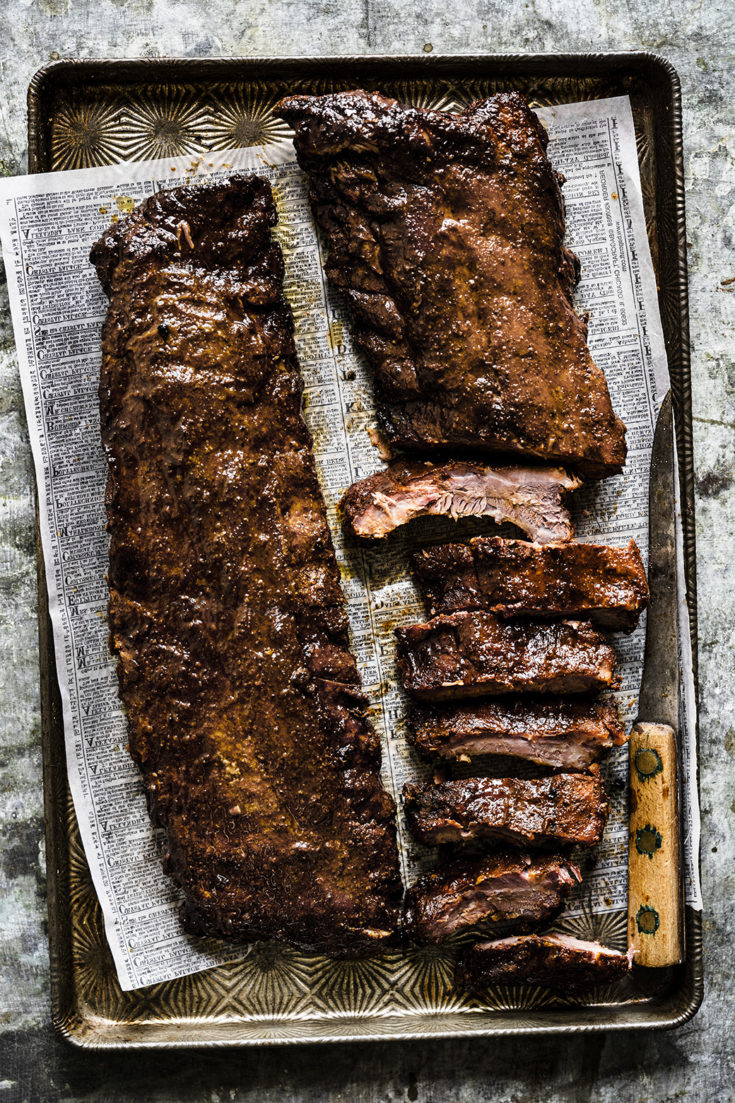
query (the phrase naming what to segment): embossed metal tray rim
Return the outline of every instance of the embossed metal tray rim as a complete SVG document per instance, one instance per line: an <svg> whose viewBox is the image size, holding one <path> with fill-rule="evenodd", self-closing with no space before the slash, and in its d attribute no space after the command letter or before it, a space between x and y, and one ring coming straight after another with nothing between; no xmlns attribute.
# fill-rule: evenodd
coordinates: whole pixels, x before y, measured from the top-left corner
<svg viewBox="0 0 735 1103"><path fill-rule="evenodd" d="M404 81L492 82L503 87L541 88L554 82L563 86L557 100L629 93L634 105L648 105L654 198L646 212L657 274L665 269L667 287L661 291L662 315L676 412L684 527L685 561L695 681L697 677L696 564L683 163L680 84L676 72L666 59L648 52L551 55L368 56L305 58L62 60L38 70L28 91L29 171L42 172L58 168L52 146L52 122L59 99L69 95L96 101L109 87L129 95L163 86L195 88L202 98L227 85L274 82L281 88L292 82L370 84ZM653 995L587 1005L501 1007L458 1012L427 1011L377 1015L367 1012L307 1019L266 1014L257 1020L213 1013L186 1014L173 1000L170 1018L158 1019L141 1014L129 1019L106 1016L83 1000L72 950L74 915L72 896L73 869L85 860L74 848L73 820L65 768L62 716L48 608L45 572L38 539L39 632L52 1014L56 1030L74 1044L88 1048L140 1048L285 1044L583 1032L615 1029L676 1027L693 1017L702 1000L701 912L686 908L686 960Z"/></svg>

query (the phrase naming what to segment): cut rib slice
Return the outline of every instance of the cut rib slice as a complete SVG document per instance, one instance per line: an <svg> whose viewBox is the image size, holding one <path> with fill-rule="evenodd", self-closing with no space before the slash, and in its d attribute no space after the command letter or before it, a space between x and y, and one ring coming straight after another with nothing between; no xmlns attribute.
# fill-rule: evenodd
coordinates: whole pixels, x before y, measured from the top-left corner
<svg viewBox="0 0 735 1103"><path fill-rule="evenodd" d="M462 610L483 609L503 617L524 616L547 618L560 617L589 618L604 628L632 631L648 601L648 588L640 552L632 539L625 548L580 543L549 544L542 546L524 541L482 536L463 544L443 544L426 548L412 555L411 566L426 599L430 615L447 614Z"/></svg>
<svg viewBox="0 0 735 1103"><path fill-rule="evenodd" d="M419 841L428 845L465 842L477 839L501 839L518 846L557 846L561 844L595 846L601 839L609 810L602 781L594 776L573 773L538 779L502 778L470 778L425 785L406 785L403 790L405 810L410 829Z"/></svg>
<svg viewBox="0 0 735 1103"><path fill-rule="evenodd" d="M448 868L422 875L408 892L406 906L406 931L418 943L435 943L487 921L512 923L515 930L530 931L549 923L560 910L572 887L582 880L576 865L557 856L547 857L501 853L478 861L453 863Z"/></svg>
<svg viewBox="0 0 735 1103"><path fill-rule="evenodd" d="M605 701L513 701L499 700L461 706L440 706L415 711L408 732L409 739L423 758L466 761L481 755L505 755L554 768L578 770L586 770L614 746L622 745L627 738L613 703Z"/></svg>
<svg viewBox="0 0 735 1103"><path fill-rule="evenodd" d="M619 981L629 972L631 964L631 956L602 946L599 942L584 941L564 935L520 935L492 942L478 942L468 950L458 964L456 975L456 987L462 991L474 992L492 984L516 984L541 985L564 994L580 992L595 986Z"/></svg>
<svg viewBox="0 0 735 1103"><path fill-rule="evenodd" d="M624 426L613 412L603 372L592 360L586 341L586 325L573 309L572 292L579 275L579 260L564 247L565 218L559 178L546 156L547 132L517 92L497 94L455 113L417 109L371 92L353 91L321 96L292 96L279 105L282 116L294 127L297 156L310 179L310 199L328 244L327 275L345 296L352 313L354 338L373 368L379 415L392 443L401 449L420 451L463 448L528 457L575 467L594 477L620 471L625 458Z"/></svg>
<svg viewBox="0 0 735 1103"><path fill-rule="evenodd" d="M577 478L558 468L493 466L454 460L436 464L418 461L400 460L386 469L353 484L344 495L340 506L346 531L356 537L372 540L382 539L399 527L421 516L445 516L455 520L465 517L486 517L498 523L510 522L539 544L571 540L573 532L566 500L569 493L582 485Z"/></svg>
<svg viewBox="0 0 735 1103"><path fill-rule="evenodd" d="M405 689L420 699L435 701L514 692L577 693L608 688L614 683L615 653L600 634L586 622L505 622L485 612L463 612L435 618L426 623L395 629L398 642L398 665Z"/></svg>

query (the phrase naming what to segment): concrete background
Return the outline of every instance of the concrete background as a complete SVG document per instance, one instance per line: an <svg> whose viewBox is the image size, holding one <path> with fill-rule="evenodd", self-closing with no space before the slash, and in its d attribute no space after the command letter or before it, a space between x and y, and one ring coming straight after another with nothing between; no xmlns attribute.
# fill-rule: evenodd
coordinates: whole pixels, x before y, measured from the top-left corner
<svg viewBox="0 0 735 1103"><path fill-rule="evenodd" d="M32 481L31 466L4 279L0 283L0 1103L127 1100L333 1103L462 1103L491 1100L526 1103L542 1100L734 1100L735 1050L732 1002L735 793L731 781L735 751L735 493L735 252L735 6L731 0L395 0L81 0L0 0L0 173L26 171L26 88L35 70L53 58L107 56L494 52L645 49L665 54L678 68L683 88L691 308L699 575L703 866L706 992L703 1008L693 1021L673 1033L552 1039L367 1045L284 1051L98 1056L77 1052L55 1038L49 1024Z"/></svg>

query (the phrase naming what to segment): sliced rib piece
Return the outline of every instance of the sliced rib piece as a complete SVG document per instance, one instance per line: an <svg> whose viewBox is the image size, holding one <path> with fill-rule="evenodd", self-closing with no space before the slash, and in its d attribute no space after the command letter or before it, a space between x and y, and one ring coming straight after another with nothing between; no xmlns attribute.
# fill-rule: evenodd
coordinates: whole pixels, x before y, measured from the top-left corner
<svg viewBox="0 0 735 1103"><path fill-rule="evenodd" d="M602 781L596 777L575 773L557 775L539 779L502 778L469 778L426 785L405 785L403 791L405 808L410 829L419 841L428 845L464 842L475 839L503 839L517 846L541 846L569 844L591 847L597 845L601 839L609 810Z"/></svg>
<svg viewBox="0 0 735 1103"><path fill-rule="evenodd" d="M629 955L612 950L597 942L585 941L562 935L520 935L492 942L479 942L468 949L458 963L456 975L456 986L462 991L473 992L492 984L518 984L541 985L563 993L581 992L597 985L608 984L618 981L628 973L631 963Z"/></svg>
<svg viewBox="0 0 735 1103"><path fill-rule="evenodd" d="M632 631L648 601L648 587L640 553L633 539L625 548L580 543L547 544L543 546L525 541L481 536L465 544L447 544L432 546L416 552L411 559L412 569L424 594L431 616L471 609L483 609L500 616L567 617L589 618L606 629Z"/></svg>
<svg viewBox="0 0 735 1103"><path fill-rule="evenodd" d="M354 337L373 367L379 415L392 444L410 450L462 447L526 456L576 467L594 477L620 471L625 458L625 427L613 412L603 372L593 361L586 343L586 326L572 307L572 291L579 277L579 261L563 245L565 223L560 181L546 155L547 133L519 93L498 94L454 114L413 108L374 93L357 91L319 96L294 96L280 103L280 114L294 127L297 158L309 176L311 202L328 244L327 274L351 307Z"/></svg>
<svg viewBox="0 0 735 1103"><path fill-rule="evenodd" d="M467 761L478 755L504 755L559 769L586 770L609 750L626 742L626 735L613 703L605 701L513 701L499 700L461 706L438 706L415 711L408 732L409 739L423 758Z"/></svg>
<svg viewBox="0 0 735 1103"><path fill-rule="evenodd" d="M439 942L487 920L512 922L515 930L530 931L549 923L560 910L572 887L581 881L579 868L558 856L547 857L501 853L478 861L452 863L448 868L422 875L408 892L406 900L406 931L419 943Z"/></svg>
<svg viewBox="0 0 735 1103"><path fill-rule="evenodd" d="M405 689L420 699L437 701L483 695L497 695L515 691L549 693L575 693L607 688L614 682L615 653L599 632L586 622L505 622L486 612L463 612L434 618L426 623L395 629L398 640L398 664Z"/></svg>
<svg viewBox="0 0 735 1103"><path fill-rule="evenodd" d="M277 218L269 184L256 176L158 193L112 227L94 247L91 255L111 302L104 327L101 396L102 432L109 465L107 504L111 538L109 578L111 643L118 656L120 695L128 714L131 752L142 770L152 812L168 833L168 870L185 892L184 919L190 930L239 939L274 937L328 953L357 954L380 948L396 930L401 891L392 800L380 786L380 743L365 719L365 702L349 644L343 594L306 426L300 415L302 387L293 341L291 313L282 295L283 261L269 233Z"/></svg>
<svg viewBox="0 0 735 1103"><path fill-rule="evenodd" d="M498 467L460 461L433 464L416 461L400 460L386 469L353 484L344 495L341 504L344 526L351 535L370 540L381 539L415 518L431 515L445 516L455 520L466 517L487 517L498 523L511 522L538 543L570 541L573 531L566 500L569 493L581 485L579 480L560 469L533 467Z"/></svg>

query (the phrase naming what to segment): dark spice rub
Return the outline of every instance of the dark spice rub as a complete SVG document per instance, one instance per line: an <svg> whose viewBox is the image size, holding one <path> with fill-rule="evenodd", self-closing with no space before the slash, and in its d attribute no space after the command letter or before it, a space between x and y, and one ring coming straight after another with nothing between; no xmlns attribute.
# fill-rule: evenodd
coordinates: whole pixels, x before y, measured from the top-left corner
<svg viewBox="0 0 735 1103"><path fill-rule="evenodd" d="M92 249L92 259L111 302L104 327L100 392L103 439L109 465L107 508L111 538L109 571L111 644L117 654L120 694L128 713L130 750L142 771L152 813L168 834L167 869L184 891L183 919L191 931L239 939L274 937L329 954L361 954L380 949L395 933L401 895L392 800L379 784L380 743L365 719L365 701L349 644L343 594L306 426L300 413L302 387L292 334L292 316L282 294L283 264L280 249L270 238L277 217L269 184L256 176L237 176L227 182L160 192L110 229Z"/></svg>
<svg viewBox="0 0 735 1103"><path fill-rule="evenodd" d="M586 343L586 325L572 307L572 292L579 278L579 261L564 245L565 217L559 177L546 157L547 133L522 96L511 91L474 103L458 114L408 107L384 96L359 90L321 96L299 95L282 100L278 111L294 129L298 161L309 175L311 202L330 249L326 267L330 279L344 293L352 312L354 337L373 367L379 416L391 443L406 450L462 448L531 457L574 466L591 477L620 471L625 459L625 428L613 412L603 372L593 361Z"/></svg>
<svg viewBox="0 0 735 1103"><path fill-rule="evenodd" d="M605 947L598 942L584 941L569 936L555 935L519 935L492 942L480 942L472 946L458 963L455 980L458 989L473 992L491 984L516 984L541 985L564 994L581 992L597 985L613 983L623 978L630 971L631 961L629 955Z"/></svg>
<svg viewBox="0 0 735 1103"><path fill-rule="evenodd" d="M409 739L423 758L464 761L483 755L503 755L554 768L584 770L601 759L607 751L626 742L626 734L613 703L609 701L526 700L512 701L501 699L461 705L442 705L415 710L408 731Z"/></svg>
<svg viewBox="0 0 735 1103"><path fill-rule="evenodd" d="M434 701L513 692L578 693L608 688L612 685L615 666L615 652L588 622L569 621L553 622L503 621L489 613L478 611L439 616L427 622L395 630L398 641L398 665L405 689L420 699Z"/></svg>
<svg viewBox="0 0 735 1103"><path fill-rule="evenodd" d="M411 520L424 516L446 516L455 520L468 517L487 517L498 523L511 522L538 543L570 540L573 532L567 501L568 494L582 485L577 478L558 468L493 466L456 460L433 464L416 460L398 460L386 469L353 483L343 497L340 506L345 529L350 535L367 540L380 540Z"/></svg>
<svg viewBox="0 0 735 1103"><path fill-rule="evenodd" d="M464 842L477 839L500 839L518 846L557 846L564 844L592 847L600 842L609 810L602 781L596 777L576 773L556 775L539 779L501 778L469 778L426 785L405 785L403 791L405 808L410 829L419 841L428 845Z"/></svg>
<svg viewBox="0 0 735 1103"><path fill-rule="evenodd" d="M484 609L502 617L524 616L589 618L606 629L632 631L648 601L648 588L640 552L632 539L625 548L583 543L546 544L542 546L524 541L482 536L463 544L447 544L432 546L417 552L411 557L411 567L423 592L431 616L470 609Z"/></svg>
<svg viewBox="0 0 735 1103"><path fill-rule="evenodd" d="M530 931L548 924L559 912L572 887L582 880L576 865L557 856L550 857L517 853L500 853L472 862L454 862L447 867L422 875L406 894L406 931L418 943L435 943L468 930L480 923L499 922L517 931Z"/></svg>

